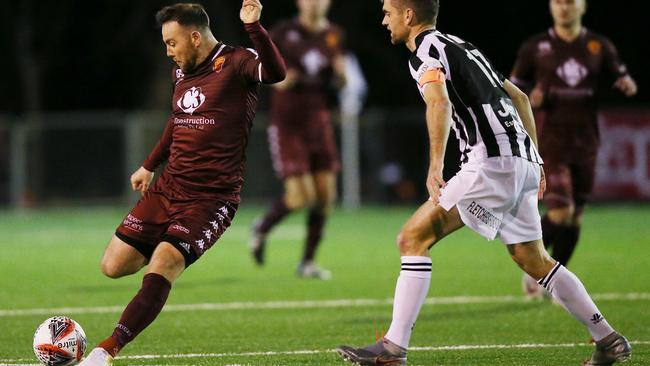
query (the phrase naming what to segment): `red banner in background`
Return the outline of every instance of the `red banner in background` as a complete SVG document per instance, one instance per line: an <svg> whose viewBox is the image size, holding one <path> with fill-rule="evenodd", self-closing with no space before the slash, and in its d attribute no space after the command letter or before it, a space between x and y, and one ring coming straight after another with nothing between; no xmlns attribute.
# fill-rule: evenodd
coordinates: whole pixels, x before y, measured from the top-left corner
<svg viewBox="0 0 650 366"><path fill-rule="evenodd" d="M639 200L650 201L650 109L633 109L610 109L602 110L599 116L601 143L597 161L595 185L593 195L593 200Z"/></svg>

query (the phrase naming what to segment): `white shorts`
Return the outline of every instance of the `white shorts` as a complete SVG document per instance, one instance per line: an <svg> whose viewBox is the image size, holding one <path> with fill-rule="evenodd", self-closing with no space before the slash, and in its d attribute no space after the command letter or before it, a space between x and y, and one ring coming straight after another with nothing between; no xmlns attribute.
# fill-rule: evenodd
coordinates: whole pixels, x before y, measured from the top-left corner
<svg viewBox="0 0 650 366"><path fill-rule="evenodd" d="M451 179L441 191L440 204L447 211L456 206L464 224L489 240L499 237L504 244L513 244L542 239L542 234L537 195L539 187L540 175L539 165L518 157L494 157L466 163L462 166L460 171Z"/></svg>

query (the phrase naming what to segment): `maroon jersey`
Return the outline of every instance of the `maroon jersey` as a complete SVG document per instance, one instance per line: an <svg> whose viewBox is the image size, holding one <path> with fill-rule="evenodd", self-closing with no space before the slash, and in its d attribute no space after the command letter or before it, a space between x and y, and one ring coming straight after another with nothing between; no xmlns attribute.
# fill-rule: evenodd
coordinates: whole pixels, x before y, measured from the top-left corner
<svg viewBox="0 0 650 366"><path fill-rule="evenodd" d="M330 24L322 31L315 33L306 30L296 18L281 23L274 27L271 33L271 37L278 46L285 60L288 69L296 70L299 74L297 82L291 89L285 90L274 89L272 94L271 113L272 123L290 125L310 123L305 116L305 112L311 110L318 114L322 110L327 109L328 90L331 86L333 74L333 66L335 58L343 54L343 32L339 27Z"/></svg>
<svg viewBox="0 0 650 366"><path fill-rule="evenodd" d="M190 73L184 74L177 66L173 72L174 90L172 102L172 112L162 137L142 166L151 172L164 161L169 162L153 190L172 192L179 197L197 198L204 197L224 199L233 202L239 202L239 195L243 180L245 151L258 100L258 86L260 82L275 82L282 80L284 73L283 62L265 31L258 23L245 25L257 50L232 47L221 43L217 44L207 59Z"/></svg>
<svg viewBox="0 0 650 366"><path fill-rule="evenodd" d="M531 37L521 47L511 76L514 83L524 88L540 87L544 93L544 101L539 111L538 115L543 123L538 124L540 152L547 162L555 160L564 161L575 161L596 153L599 141L597 118L597 99L599 80L604 72L608 72L617 77L627 75L627 69L620 59L614 45L605 37L583 28L578 38L570 43L559 38L552 27L548 32Z"/></svg>

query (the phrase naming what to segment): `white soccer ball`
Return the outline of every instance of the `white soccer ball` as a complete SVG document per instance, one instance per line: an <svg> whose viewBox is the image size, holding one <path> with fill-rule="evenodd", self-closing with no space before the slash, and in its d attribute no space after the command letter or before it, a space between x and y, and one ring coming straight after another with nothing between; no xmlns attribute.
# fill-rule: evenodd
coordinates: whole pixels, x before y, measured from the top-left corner
<svg viewBox="0 0 650 366"><path fill-rule="evenodd" d="M84 331L78 323L68 317L60 316L56 316L45 320L37 329L34 335L33 344L34 351L38 359L46 366L61 366L74 365L82 359L86 349L86 336Z"/></svg>

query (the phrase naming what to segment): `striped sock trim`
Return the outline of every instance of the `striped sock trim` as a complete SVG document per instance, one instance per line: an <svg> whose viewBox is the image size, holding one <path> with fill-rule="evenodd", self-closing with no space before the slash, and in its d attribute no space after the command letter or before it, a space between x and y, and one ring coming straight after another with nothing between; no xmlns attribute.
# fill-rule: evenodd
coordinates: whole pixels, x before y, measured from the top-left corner
<svg viewBox="0 0 650 366"><path fill-rule="evenodd" d="M557 262L556 264L548 274L538 281L538 284L547 289L547 287L549 283L552 279L560 267L562 266L560 262Z"/></svg>
<svg viewBox="0 0 650 366"><path fill-rule="evenodd" d="M432 264L430 259L426 257L430 261L426 262L418 262L414 261L412 257L407 259L401 263L401 271L424 272L431 272L432 268Z"/></svg>

